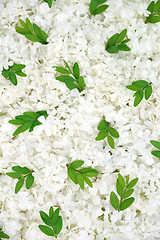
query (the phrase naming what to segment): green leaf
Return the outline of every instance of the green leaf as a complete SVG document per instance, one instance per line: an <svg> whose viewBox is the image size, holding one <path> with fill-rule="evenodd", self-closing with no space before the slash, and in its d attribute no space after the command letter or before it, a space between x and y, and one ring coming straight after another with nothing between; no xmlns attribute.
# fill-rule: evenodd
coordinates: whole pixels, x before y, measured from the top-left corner
<svg viewBox="0 0 160 240"><path fill-rule="evenodd" d="M25 123L16 129L16 130L13 134L13 136L15 136L23 132L24 132L29 129L32 124L32 122L27 122Z"/></svg>
<svg viewBox="0 0 160 240"><path fill-rule="evenodd" d="M88 177L94 177L98 176L98 171L94 169L90 168L83 168L78 171Z"/></svg>
<svg viewBox="0 0 160 240"><path fill-rule="evenodd" d="M67 68L70 72L71 74L72 72L67 62L64 60L64 63Z"/></svg>
<svg viewBox="0 0 160 240"><path fill-rule="evenodd" d="M52 4L53 0L44 0L44 2L47 2L50 9L52 6ZM55 1L56 0L54 0L54 1Z"/></svg>
<svg viewBox="0 0 160 240"><path fill-rule="evenodd" d="M72 77L67 75L63 75L56 77L56 80L58 80L62 82L66 83L66 81L70 82L74 82L76 80Z"/></svg>
<svg viewBox="0 0 160 240"><path fill-rule="evenodd" d="M57 68L55 70L60 73L65 74L70 74L70 72L66 69L62 67L53 66L53 68Z"/></svg>
<svg viewBox="0 0 160 240"><path fill-rule="evenodd" d="M118 176L118 180L119 182L123 189L124 187L125 189L125 181L121 174L119 172Z"/></svg>
<svg viewBox="0 0 160 240"><path fill-rule="evenodd" d="M43 39L41 35L41 30L34 22L33 25L33 29L36 35L39 39L40 40L44 41L43 40Z"/></svg>
<svg viewBox="0 0 160 240"><path fill-rule="evenodd" d="M17 72L15 71L19 71L25 68L26 66L27 65L19 64L12 64L14 65L10 67L11 70Z"/></svg>
<svg viewBox="0 0 160 240"><path fill-rule="evenodd" d="M29 111L26 112L25 113L24 111L23 116L26 116L30 118L30 119L34 119L34 120L41 116L42 115L37 112Z"/></svg>
<svg viewBox="0 0 160 240"><path fill-rule="evenodd" d="M37 111L37 112L40 116L44 116L45 118L45 120L48 116L47 111Z"/></svg>
<svg viewBox="0 0 160 240"><path fill-rule="evenodd" d="M16 179L17 177L19 179L23 176L21 174L13 172L9 172L5 174L8 175L8 176Z"/></svg>
<svg viewBox="0 0 160 240"><path fill-rule="evenodd" d="M76 79L79 79L80 75L80 71L79 66L77 62L75 62L73 68L73 74Z"/></svg>
<svg viewBox="0 0 160 240"><path fill-rule="evenodd" d="M81 167L84 163L85 162L81 160L78 160L74 161L70 164L72 168L76 168L74 169Z"/></svg>
<svg viewBox="0 0 160 240"><path fill-rule="evenodd" d="M20 34L25 35L29 33L26 29L20 27L16 27L16 32Z"/></svg>
<svg viewBox="0 0 160 240"><path fill-rule="evenodd" d="M24 182L24 179L22 177L17 183L15 189L15 193L18 193L23 186Z"/></svg>
<svg viewBox="0 0 160 240"><path fill-rule="evenodd" d="M143 92L136 92L136 94L134 102L134 107L135 107L142 101L143 97Z"/></svg>
<svg viewBox="0 0 160 240"><path fill-rule="evenodd" d="M32 132L35 126L41 125L42 123L37 120L35 121L34 121L29 130L29 132Z"/></svg>
<svg viewBox="0 0 160 240"><path fill-rule="evenodd" d="M52 219L54 211L52 205L49 210L49 215L50 219ZM52 225L53 225L53 224L52 223Z"/></svg>
<svg viewBox="0 0 160 240"><path fill-rule="evenodd" d="M78 183L77 178L76 179L77 172L73 169L69 167L68 168L68 175L71 180L76 184Z"/></svg>
<svg viewBox="0 0 160 240"><path fill-rule="evenodd" d="M98 5L102 4L108 1L106 0L98 0Z"/></svg>
<svg viewBox="0 0 160 240"><path fill-rule="evenodd" d="M29 32L32 33L33 33L33 28L32 24L28 18L26 18L26 26Z"/></svg>
<svg viewBox="0 0 160 240"><path fill-rule="evenodd" d="M32 174L29 174L26 179L26 188L29 189L30 189L33 184L34 180L34 178Z"/></svg>
<svg viewBox="0 0 160 240"><path fill-rule="evenodd" d="M78 172L77 173L76 178L78 183L83 190L84 188L84 180L82 175Z"/></svg>
<svg viewBox="0 0 160 240"><path fill-rule="evenodd" d="M97 7L97 5L98 5L96 0L91 0L89 7L90 12L93 16L95 11Z"/></svg>
<svg viewBox="0 0 160 240"><path fill-rule="evenodd" d="M126 178L126 185L128 185L129 179L129 175L127 175Z"/></svg>
<svg viewBox="0 0 160 240"><path fill-rule="evenodd" d="M152 151L151 154L160 159L160 151L156 150L154 151Z"/></svg>
<svg viewBox="0 0 160 240"><path fill-rule="evenodd" d="M49 236L54 236L54 232L53 231L50 227L42 225L40 225L38 226L41 231L45 234Z"/></svg>
<svg viewBox="0 0 160 240"><path fill-rule="evenodd" d="M13 169L12 170L20 174L27 174L31 172L30 169L29 169L26 167L15 166L11 168Z"/></svg>
<svg viewBox="0 0 160 240"><path fill-rule="evenodd" d="M107 138L108 132L107 128L106 130L101 130L98 135L95 139L96 141L103 140L106 136Z"/></svg>
<svg viewBox="0 0 160 240"><path fill-rule="evenodd" d="M19 119L15 119L7 121L11 124L16 125L20 125L24 123L24 121Z"/></svg>
<svg viewBox="0 0 160 240"><path fill-rule="evenodd" d="M27 75L21 71L16 71L16 75L23 77L26 77Z"/></svg>
<svg viewBox="0 0 160 240"><path fill-rule="evenodd" d="M126 88L133 91L139 91L141 88L135 85L127 85Z"/></svg>
<svg viewBox="0 0 160 240"><path fill-rule="evenodd" d="M152 140L149 142L155 147L160 150L160 142Z"/></svg>
<svg viewBox="0 0 160 240"><path fill-rule="evenodd" d="M51 223L50 218L45 212L41 211L39 212L40 214L40 216L42 220L46 225L51 226L52 226Z"/></svg>
<svg viewBox="0 0 160 240"><path fill-rule="evenodd" d="M114 141L112 137L110 136L107 137L108 143L113 150L114 148Z"/></svg>
<svg viewBox="0 0 160 240"><path fill-rule="evenodd" d="M26 29L24 30L28 30L26 24L23 20L19 19L20 24Z"/></svg>
<svg viewBox="0 0 160 240"><path fill-rule="evenodd" d="M157 23L160 22L160 16L155 16L149 15L151 16L147 17L147 22L153 23Z"/></svg>
<svg viewBox="0 0 160 240"><path fill-rule="evenodd" d="M138 178L136 178L134 179L128 183L127 188L128 189L133 188L136 184L138 182Z"/></svg>
<svg viewBox="0 0 160 240"><path fill-rule="evenodd" d="M62 218L60 215L58 218L58 220L54 227L55 233L57 236L59 234L61 230L63 225Z"/></svg>
<svg viewBox="0 0 160 240"><path fill-rule="evenodd" d="M126 209L132 205L135 199L132 197L130 198L129 198L121 202L120 207L120 211L121 211Z"/></svg>
<svg viewBox="0 0 160 240"><path fill-rule="evenodd" d="M29 40L33 41L34 42L39 42L39 41L38 37L33 34L25 34L25 37Z"/></svg>
<svg viewBox="0 0 160 240"><path fill-rule="evenodd" d="M84 181L91 187L93 187L92 183L89 178L88 178L84 175L83 174Z"/></svg>
<svg viewBox="0 0 160 240"><path fill-rule="evenodd" d="M145 90L145 98L147 101L150 97L152 93L152 86L150 85L148 85Z"/></svg>
<svg viewBox="0 0 160 240"><path fill-rule="evenodd" d="M82 90L84 90L85 86L85 84L84 79L81 75L78 80L77 78L77 82L79 86L81 89Z"/></svg>
<svg viewBox="0 0 160 240"><path fill-rule="evenodd" d="M109 124L110 123L105 120L101 120L97 128L98 130L102 130L108 128Z"/></svg>
<svg viewBox="0 0 160 240"><path fill-rule="evenodd" d="M134 189L129 189L127 192L126 190L123 197L124 199L129 197L134 191Z"/></svg>
<svg viewBox="0 0 160 240"><path fill-rule="evenodd" d="M112 206L117 210L118 210L119 202L117 195L112 191L110 195L110 201Z"/></svg>
<svg viewBox="0 0 160 240"><path fill-rule="evenodd" d="M155 4L153 0L149 5L147 9L149 12L153 13L154 6Z"/></svg>
<svg viewBox="0 0 160 240"><path fill-rule="evenodd" d="M120 183L118 179L117 178L116 184L116 188L117 192L120 197L123 197L123 193L124 189Z"/></svg>
<svg viewBox="0 0 160 240"><path fill-rule="evenodd" d="M6 79L9 78L9 70L7 70L3 68L2 73L2 74Z"/></svg>
<svg viewBox="0 0 160 240"><path fill-rule="evenodd" d="M123 44L118 45L117 48L122 51L130 51L131 50L127 45L123 43Z"/></svg>
<svg viewBox="0 0 160 240"><path fill-rule="evenodd" d="M153 10L154 8L154 12L158 12L156 11L160 10L160 0L158 0L155 4Z"/></svg>
<svg viewBox="0 0 160 240"><path fill-rule="evenodd" d="M13 72L9 72L9 78L12 83L16 86L17 84L17 80L16 76Z"/></svg>
<svg viewBox="0 0 160 240"><path fill-rule="evenodd" d="M130 41L130 39L125 39L125 40L120 43L123 44L124 44Z"/></svg>
<svg viewBox="0 0 160 240"><path fill-rule="evenodd" d="M146 88L148 86L148 82L147 82L144 80L139 80L132 83L132 84L138 87L142 88Z"/></svg>
<svg viewBox="0 0 160 240"><path fill-rule="evenodd" d="M97 8L96 9L94 12L94 16L95 15L99 14L105 11L109 6L110 5L103 5L101 6L100 6Z"/></svg>
<svg viewBox="0 0 160 240"><path fill-rule="evenodd" d="M123 42L122 41L125 37L127 33L127 29L124 29L119 35L116 41L116 44Z"/></svg>
<svg viewBox="0 0 160 240"><path fill-rule="evenodd" d="M108 40L107 44L107 48L108 50L111 46L115 45L119 36L119 34L117 33L115 34Z"/></svg>
<svg viewBox="0 0 160 240"><path fill-rule="evenodd" d="M51 221L52 226L53 226L57 223L59 214L59 208L57 208L54 212L52 216Z"/></svg>
<svg viewBox="0 0 160 240"><path fill-rule="evenodd" d="M69 80L66 80L65 83L69 90L75 89L76 88L80 91L79 87L77 86L78 85L73 82Z"/></svg>
<svg viewBox="0 0 160 240"><path fill-rule="evenodd" d="M112 46L106 49L108 53L112 53L110 54L114 53L118 53L119 51L119 50L116 46Z"/></svg>
<svg viewBox="0 0 160 240"><path fill-rule="evenodd" d="M0 231L0 238L10 239L9 238L9 236L2 231Z"/></svg>
<svg viewBox="0 0 160 240"><path fill-rule="evenodd" d="M113 128L109 128L109 131L110 135L116 138L119 138L119 133L117 132L118 131Z"/></svg>

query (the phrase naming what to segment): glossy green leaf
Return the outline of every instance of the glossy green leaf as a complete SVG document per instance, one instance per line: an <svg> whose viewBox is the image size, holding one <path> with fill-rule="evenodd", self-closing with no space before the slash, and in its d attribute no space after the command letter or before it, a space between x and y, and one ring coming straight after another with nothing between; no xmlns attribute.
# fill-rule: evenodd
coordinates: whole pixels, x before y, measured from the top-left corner
<svg viewBox="0 0 160 240"><path fill-rule="evenodd" d="M84 175L83 174L84 181L91 187L93 187L92 183L89 178Z"/></svg>
<svg viewBox="0 0 160 240"><path fill-rule="evenodd" d="M125 37L127 33L127 29L124 29L119 35L116 41L116 44L123 42L122 41Z"/></svg>
<svg viewBox="0 0 160 240"><path fill-rule="evenodd" d="M118 180L119 182L123 189L124 187L125 189L125 181L121 174L119 172L118 176Z"/></svg>
<svg viewBox="0 0 160 240"><path fill-rule="evenodd" d="M72 168L76 168L74 169L81 167L84 163L85 162L81 160L78 160L74 161L70 164Z"/></svg>
<svg viewBox="0 0 160 240"><path fill-rule="evenodd" d="M52 226L53 226L57 223L59 214L59 208L57 208L54 212L52 216L51 221Z"/></svg>
<svg viewBox="0 0 160 240"><path fill-rule="evenodd" d="M97 7L95 11L94 10L94 15L96 15L101 13L105 11L109 6L110 5L104 5Z"/></svg>
<svg viewBox="0 0 160 240"><path fill-rule="evenodd" d="M49 236L54 236L55 235L53 231L50 227L44 225L40 225L38 226L41 231L45 234Z"/></svg>
<svg viewBox="0 0 160 240"><path fill-rule="evenodd" d="M134 189L130 189L126 191L125 192L123 197L124 199L129 197L131 194L132 196L132 194L134 191Z"/></svg>
<svg viewBox="0 0 160 240"><path fill-rule="evenodd" d="M29 189L30 189L33 184L34 180L34 178L32 174L29 174L26 179L26 188Z"/></svg>
<svg viewBox="0 0 160 240"><path fill-rule="evenodd" d="M60 215L58 218L58 220L55 225L54 228L56 236L57 235L59 234L61 230L63 225L62 218Z"/></svg>
<svg viewBox="0 0 160 240"><path fill-rule="evenodd" d="M25 68L27 66L23 64L12 64L14 65L10 67L11 70L17 72L15 71L19 71Z"/></svg>
<svg viewBox="0 0 160 240"><path fill-rule="evenodd" d="M83 168L78 171L88 177L94 177L98 176L98 171L94 169L90 168Z"/></svg>
<svg viewBox="0 0 160 240"><path fill-rule="evenodd" d="M51 206L49 210L49 215L50 219L52 219L54 211L53 207ZM51 222L51 224L52 224L52 223Z"/></svg>
<svg viewBox="0 0 160 240"><path fill-rule="evenodd" d="M117 45L117 48L122 51L130 51L131 50L127 45L123 43L124 44L121 44Z"/></svg>
<svg viewBox="0 0 160 240"><path fill-rule="evenodd" d="M16 129L16 130L13 134L13 136L15 136L23 132L24 132L29 129L32 124L32 122L27 122L25 123Z"/></svg>
<svg viewBox="0 0 160 240"><path fill-rule="evenodd" d="M77 78L77 82L79 86L81 89L82 90L84 90L85 86L85 84L84 79L81 75L78 80Z"/></svg>
<svg viewBox="0 0 160 240"><path fill-rule="evenodd" d="M75 62L73 68L73 74L76 79L79 79L80 75L80 71L79 66L77 62Z"/></svg>
<svg viewBox="0 0 160 240"><path fill-rule="evenodd" d="M91 0L89 7L90 12L93 16L94 14L94 13L96 9L98 4L97 5L97 0Z"/></svg>
<svg viewBox="0 0 160 240"><path fill-rule="evenodd" d="M16 179L17 177L19 179L23 176L21 174L14 172L9 172L5 174L8 175L8 176Z"/></svg>
<svg viewBox="0 0 160 240"><path fill-rule="evenodd" d="M36 36L32 34L25 34L25 36L27 39L32 41L33 42L39 42L39 38Z"/></svg>
<svg viewBox="0 0 160 240"><path fill-rule="evenodd" d="M2 74L6 79L9 78L9 70L7 70L3 68L2 73Z"/></svg>
<svg viewBox="0 0 160 240"><path fill-rule="evenodd" d="M117 33L115 34L111 37L109 39L107 43L107 52L110 47L115 45L119 36L119 34Z"/></svg>
<svg viewBox="0 0 160 240"><path fill-rule="evenodd" d="M145 98L147 101L150 97L152 93L152 86L150 85L148 85L145 90Z"/></svg>
<svg viewBox="0 0 160 240"><path fill-rule="evenodd" d="M24 123L24 121L19 119L15 119L7 121L11 124L16 125L20 125Z"/></svg>
<svg viewBox="0 0 160 240"><path fill-rule="evenodd" d="M134 103L134 107L138 106L138 104L142 101L143 97L143 92L137 92L135 98Z"/></svg>
<svg viewBox="0 0 160 240"><path fill-rule="evenodd" d="M69 167L68 168L68 175L71 180L76 184L78 183L77 178L76 179L77 172L73 169Z"/></svg>
<svg viewBox="0 0 160 240"><path fill-rule="evenodd" d="M124 210L131 206L133 203L135 199L132 197L131 198L125 199L125 200L121 202L120 207L120 211Z"/></svg>
<svg viewBox="0 0 160 240"><path fill-rule="evenodd" d="M135 85L127 85L126 88L133 91L139 91L141 88Z"/></svg>
<svg viewBox="0 0 160 240"><path fill-rule="evenodd" d="M21 71L16 71L16 75L23 77L26 77L27 75Z"/></svg>
<svg viewBox="0 0 160 240"><path fill-rule="evenodd" d="M41 211L39 212L40 214L40 216L42 220L46 225L51 226L51 223L50 218L45 212Z"/></svg>
<svg viewBox="0 0 160 240"><path fill-rule="evenodd" d="M70 90L77 88L80 92L80 90L77 84L69 80L66 80L65 83L69 90Z"/></svg>
<svg viewBox="0 0 160 240"><path fill-rule="evenodd" d="M110 136L108 136L107 139L108 143L113 150L114 148L114 141L112 137Z"/></svg>
<svg viewBox="0 0 160 240"><path fill-rule="evenodd" d="M26 26L29 32L32 33L33 33L33 26L29 19L27 17L26 19Z"/></svg>
<svg viewBox="0 0 160 240"><path fill-rule="evenodd" d="M119 50L116 46L112 46L106 49L108 53L112 53L110 54L114 53L118 53L119 51Z"/></svg>
<svg viewBox="0 0 160 240"><path fill-rule="evenodd" d="M78 171L76 176L77 180L77 181L81 188L84 189L84 180L82 175L81 175Z"/></svg>
<svg viewBox="0 0 160 240"><path fill-rule="evenodd" d="M117 192L120 197L123 197L124 189L120 183L118 179L117 178L116 184L116 188Z"/></svg>
<svg viewBox="0 0 160 240"><path fill-rule="evenodd" d="M151 154L160 159L160 151L156 150L155 150L151 152Z"/></svg>
<svg viewBox="0 0 160 240"><path fill-rule="evenodd" d="M98 130L102 130L108 128L109 124L110 123L105 120L101 120L97 128Z"/></svg>
<svg viewBox="0 0 160 240"><path fill-rule="evenodd" d="M53 68L57 68L55 70L60 73L65 74L70 74L69 70L66 69L62 67L53 66Z"/></svg>
<svg viewBox="0 0 160 240"><path fill-rule="evenodd" d="M107 129L105 130L101 130L98 135L95 139L97 141L102 140L108 136L108 130Z"/></svg>
<svg viewBox="0 0 160 240"><path fill-rule="evenodd" d="M160 142L152 140L149 142L155 147L160 150Z"/></svg>
<svg viewBox="0 0 160 240"><path fill-rule="evenodd" d="M16 27L16 32L23 35L28 34L30 33L25 29L20 27Z"/></svg>
<svg viewBox="0 0 160 240"><path fill-rule="evenodd" d="M149 12L153 13L154 6L155 4L153 0L149 5L147 9Z"/></svg>
<svg viewBox="0 0 160 240"><path fill-rule="evenodd" d="M25 167L16 166L12 167L12 170L18 173L23 174L27 174L31 172L30 169L29 169L26 167Z"/></svg>
<svg viewBox="0 0 160 240"><path fill-rule="evenodd" d="M65 84L67 80L69 82L73 82L76 80L72 77L67 75L62 75L57 77L56 76L56 80L58 80L62 82L65 82Z"/></svg>
<svg viewBox="0 0 160 240"><path fill-rule="evenodd" d="M44 2L47 2L50 9L52 6L53 0L44 0Z"/></svg>
<svg viewBox="0 0 160 240"><path fill-rule="evenodd" d="M109 131L110 135L116 138L119 138L119 133L117 132L118 131L113 128L109 128Z"/></svg>
<svg viewBox="0 0 160 240"><path fill-rule="evenodd" d="M15 189L15 193L18 193L23 186L24 182L24 179L22 177L17 183Z"/></svg>
<svg viewBox="0 0 160 240"><path fill-rule="evenodd" d="M118 210L119 202L117 195L112 191L110 195L110 201L112 206L117 210Z"/></svg>
<svg viewBox="0 0 160 240"><path fill-rule="evenodd" d="M128 183L127 188L128 189L133 188L136 184L138 182L138 178L136 178L134 179Z"/></svg>
<svg viewBox="0 0 160 240"><path fill-rule="evenodd" d="M17 84L17 79L15 73L11 72L9 72L9 78L12 83L16 86Z"/></svg>
<svg viewBox="0 0 160 240"><path fill-rule="evenodd" d="M64 63L67 68L70 72L71 74L72 72L67 62L64 60Z"/></svg>
<svg viewBox="0 0 160 240"><path fill-rule="evenodd" d="M10 239L8 238L10 237L6 234L1 230L0 233L0 238Z"/></svg>
<svg viewBox="0 0 160 240"><path fill-rule="evenodd" d="M148 86L148 82L144 80L139 80L132 83L132 84L138 87L142 88L146 88Z"/></svg>

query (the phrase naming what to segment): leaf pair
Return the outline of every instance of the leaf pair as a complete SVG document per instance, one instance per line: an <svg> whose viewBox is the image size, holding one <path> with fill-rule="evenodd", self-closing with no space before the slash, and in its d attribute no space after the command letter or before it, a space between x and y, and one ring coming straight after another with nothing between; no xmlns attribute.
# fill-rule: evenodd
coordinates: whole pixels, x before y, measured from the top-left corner
<svg viewBox="0 0 160 240"><path fill-rule="evenodd" d="M3 232L1 228L0 229L0 240L5 239L9 239L9 236Z"/></svg>
<svg viewBox="0 0 160 240"><path fill-rule="evenodd" d="M40 210L40 214L42 221L47 225L40 225L38 226L41 231L45 234L49 236L52 236L57 238L57 237L61 230L63 225L62 218L63 217L59 216L59 208L57 208L54 212L52 205L49 210L49 214L48 216L45 212L41 211Z"/></svg>
<svg viewBox="0 0 160 240"><path fill-rule="evenodd" d="M44 0L44 2L47 2L50 9L52 7L53 1L53 0ZM54 0L55 1L57 0Z"/></svg>
<svg viewBox="0 0 160 240"><path fill-rule="evenodd" d="M67 62L64 59L65 66L66 68L61 67L53 66L53 68L57 68L55 70L63 75L56 77L56 80L58 80L65 83L68 88L69 89L71 90L77 88L79 92L83 91L85 87L84 77L80 76L80 71L79 66L77 62L75 62L73 68L73 72L70 68ZM70 76L71 75L73 76Z"/></svg>
<svg viewBox="0 0 160 240"><path fill-rule="evenodd" d="M151 152L151 154L160 159L160 142L152 140L150 142L153 146L157 148L159 150L155 150Z"/></svg>
<svg viewBox="0 0 160 240"><path fill-rule="evenodd" d="M97 141L102 140L107 137L108 144L109 144L112 149L114 149L115 145L114 147L114 141L112 137L117 138L119 138L119 134L114 128L110 127L110 123L104 120L101 120L101 121L98 126L97 129L100 131L98 135L95 139Z"/></svg>
<svg viewBox="0 0 160 240"><path fill-rule="evenodd" d="M22 26L23 27L16 27L16 32L25 36L27 39L32 41L33 42L40 42L42 44L48 44L47 40L48 36L48 35L35 24L34 23L32 24L28 18L26 18L26 22L22 21L24 20L19 19L19 21Z"/></svg>
<svg viewBox="0 0 160 240"><path fill-rule="evenodd" d="M84 188L84 182L85 182L91 187L93 187L92 183L88 177L94 177L98 176L98 171L94 169L90 168L82 168L78 170L76 169L79 168L84 164L84 161L80 160L75 160L77 161L73 161L70 165L67 164L68 171L68 175L71 180L76 184L80 184L79 185L83 190Z"/></svg>
<svg viewBox="0 0 160 240"><path fill-rule="evenodd" d="M16 75L23 77L24 77L28 76L26 74L22 72L22 68L23 70L26 66L27 65L20 64L16 64L14 63L11 67L10 65L8 69L3 68L2 73L2 74L7 80L9 79L16 87L17 83L17 79Z"/></svg>
<svg viewBox="0 0 160 240"><path fill-rule="evenodd" d="M5 174L15 179L18 179L18 181L15 188L15 193L18 193L23 186L24 185L24 181L26 178L26 188L29 189L30 189L34 181L34 178L32 174L33 171L32 171L26 167L15 166L11 168L15 172L9 172Z"/></svg>
<svg viewBox="0 0 160 240"><path fill-rule="evenodd" d="M108 41L106 47L106 49L105 49L107 52L112 54L113 53L118 53L120 49L121 52L122 51L130 51L130 48L125 44L131 40L129 39L125 39L124 41L124 37L125 38L127 33L127 29L125 29L119 34L117 33L112 36Z"/></svg>
<svg viewBox="0 0 160 240"><path fill-rule="evenodd" d="M28 112L24 112L23 115L19 115L15 117L15 119L9 121L9 123L13 124L14 125L21 125L21 126L17 128L15 132L14 131L13 136L15 136L29 129L29 132L32 132L35 126L43 124L41 122L37 120L40 116L44 116L46 119L48 115L46 111L36 111L38 112L26 111Z"/></svg>
<svg viewBox="0 0 160 240"><path fill-rule="evenodd" d="M138 178L136 178L129 182L129 174L126 178L126 182L120 173L119 175L118 173L118 177L116 183L116 188L117 192L120 197L120 201L118 198L116 194L112 191L110 195L110 200L111 204L116 210L121 211L126 209L130 206L131 206L135 199L132 197L130 197L134 191L133 187L135 186L138 181Z"/></svg>
<svg viewBox="0 0 160 240"><path fill-rule="evenodd" d="M153 83L148 83L148 82L143 80L140 80L133 82L132 85L129 85L125 87L128 89L133 91L137 91L136 92L133 96L135 97L134 103L134 107L135 107L142 101L144 94L144 89L145 91L145 98L147 101L150 97L152 93L152 88L151 84Z"/></svg>
<svg viewBox="0 0 160 240"><path fill-rule="evenodd" d="M101 13L105 11L109 6L110 5L102 4L108 1L106 0L91 0L89 7L89 8L91 15L96 15Z"/></svg>
<svg viewBox="0 0 160 240"><path fill-rule="evenodd" d="M160 22L160 0L158 0L156 3L153 1L150 3L147 9L150 13L150 14L146 19L146 24L147 22L154 23Z"/></svg>

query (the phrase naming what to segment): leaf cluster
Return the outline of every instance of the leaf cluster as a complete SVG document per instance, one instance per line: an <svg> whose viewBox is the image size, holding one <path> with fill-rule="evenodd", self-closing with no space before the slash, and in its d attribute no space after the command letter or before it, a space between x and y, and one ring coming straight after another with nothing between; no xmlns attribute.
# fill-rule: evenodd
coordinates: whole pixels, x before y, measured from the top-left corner
<svg viewBox="0 0 160 240"><path fill-rule="evenodd" d="M152 140L150 142L153 146L157 148L159 150L155 150L151 152L151 154L160 159L160 142Z"/></svg>
<svg viewBox="0 0 160 240"><path fill-rule="evenodd" d="M17 79L16 75L23 77L24 77L28 76L26 74L22 72L22 68L23 70L26 66L27 65L20 64L16 64L14 63L11 67L10 65L8 69L3 68L2 73L2 74L6 79L12 81L10 82L16 86L17 84Z"/></svg>
<svg viewBox="0 0 160 240"><path fill-rule="evenodd" d="M50 9L52 7L53 1L53 0L44 0L44 2L47 2ZM55 1L57 0L54 0Z"/></svg>
<svg viewBox="0 0 160 240"><path fill-rule="evenodd" d="M145 98L147 101L150 97L152 93L152 88L151 84L153 83L148 83L148 82L143 80L140 80L133 82L132 85L129 85L125 87L130 90L137 92L133 95L135 98L134 103L134 107L135 107L142 101L144 94L144 90L145 92Z"/></svg>
<svg viewBox="0 0 160 240"><path fill-rule="evenodd" d="M126 178L126 182L120 173L119 175L118 173L118 177L116 183L116 188L117 192L120 197L120 201L118 198L116 194L112 191L110 195L110 200L111 204L116 210L121 211L126 209L131 206L135 199L132 197L130 197L134 191L133 187L135 186L138 181L138 178L136 178L132 180L129 182L129 174Z"/></svg>
<svg viewBox="0 0 160 240"><path fill-rule="evenodd" d="M119 134L116 129L115 129L111 127L110 128L110 123L105 120L101 120L97 128L100 131L98 135L95 139L97 141L102 140L107 137L108 144L109 144L112 149L114 149L115 145L114 144L113 136L115 138L119 138Z"/></svg>
<svg viewBox="0 0 160 240"><path fill-rule="evenodd" d="M32 132L35 126L43 124L41 122L37 120L40 116L44 116L46 119L48 115L46 111L39 111L35 112L31 111L26 111L28 112L24 112L23 115L19 115L14 118L16 119L10 120L9 119L9 123L13 124L14 125L22 125L20 126L19 126L13 134L13 136L15 136L29 129L29 132Z"/></svg>
<svg viewBox="0 0 160 240"><path fill-rule="evenodd" d="M77 161L73 161L70 165L68 164L67 163L68 174L69 178L76 184L80 184L79 185L83 190L84 188L84 182L85 182L91 187L93 187L92 183L88 177L94 177L98 176L98 171L94 169L90 168L86 168L76 169L79 168L84 164L84 161L80 160L75 160Z"/></svg>
<svg viewBox="0 0 160 240"><path fill-rule="evenodd" d="M5 239L9 239L9 236L3 232L1 228L0 229L0 240Z"/></svg>
<svg viewBox="0 0 160 240"><path fill-rule="evenodd" d="M114 54L112 53L117 53L120 51L118 50L123 51L130 51L130 48L125 44L131 40L129 39L125 39L124 41L124 37L125 38L127 33L127 29L124 29L120 34L118 33L114 34L108 41L106 47L105 51L106 50L109 53Z"/></svg>
<svg viewBox="0 0 160 240"><path fill-rule="evenodd" d="M160 0L158 0L156 3L153 1L150 3L147 9L150 13L150 14L146 19L146 24L147 22L154 23L160 22Z"/></svg>
<svg viewBox="0 0 160 240"><path fill-rule="evenodd" d="M71 90L77 88L79 92L83 91L85 87L84 77L80 76L80 71L79 66L77 62L75 62L73 68L73 72L66 61L64 59L64 63L66 68L61 67L53 66L53 68L57 68L55 70L63 75L56 77L56 80L58 80L65 83L68 88L69 89ZM70 76L71 75L73 76Z"/></svg>
<svg viewBox="0 0 160 240"><path fill-rule="evenodd" d="M45 234L49 236L53 236L53 237L57 238L57 237L61 230L63 225L62 218L63 217L59 216L59 208L58 208L54 211L53 207L51 206L49 210L49 214L48 216L45 212L41 211L40 210L40 214L42 221L47 225L40 225L38 226L41 231Z"/></svg>
<svg viewBox="0 0 160 240"><path fill-rule="evenodd" d="M16 32L23 35L29 40L31 40L33 42L40 42L42 44L48 44L47 40L48 36L43 30L41 30L39 26L38 26L34 23L32 24L28 18L26 18L26 22L22 21L24 20L19 19L19 21L22 26L23 27L16 27Z"/></svg>
<svg viewBox="0 0 160 240"><path fill-rule="evenodd" d="M12 167L13 172L9 172L5 174L8 175L8 176L13 178L14 179L18 179L18 181L15 188L15 193L18 193L23 186L24 185L24 181L26 178L26 188L29 189L30 189L34 181L34 178L32 174L33 171L32 171L26 167L25 167L16 166Z"/></svg>
<svg viewBox="0 0 160 240"><path fill-rule="evenodd" d="M89 8L91 15L96 15L101 13L105 11L109 6L110 5L102 4L108 1L106 0L91 0L89 7Z"/></svg>

